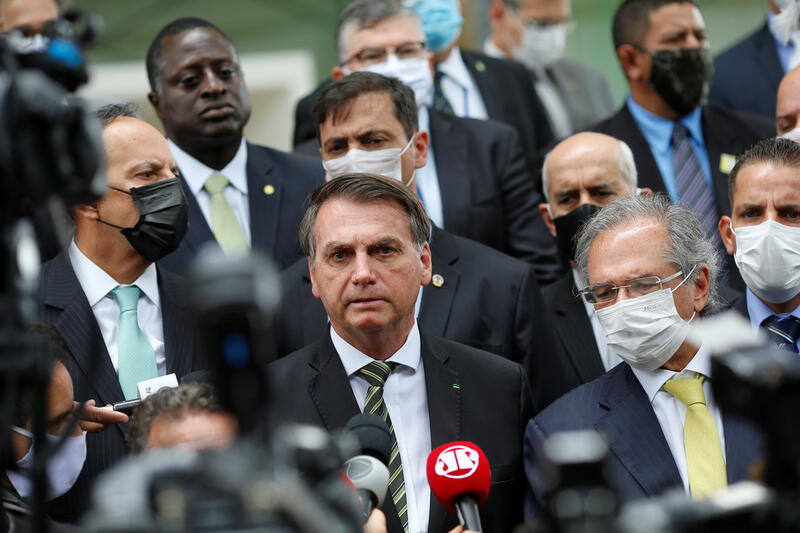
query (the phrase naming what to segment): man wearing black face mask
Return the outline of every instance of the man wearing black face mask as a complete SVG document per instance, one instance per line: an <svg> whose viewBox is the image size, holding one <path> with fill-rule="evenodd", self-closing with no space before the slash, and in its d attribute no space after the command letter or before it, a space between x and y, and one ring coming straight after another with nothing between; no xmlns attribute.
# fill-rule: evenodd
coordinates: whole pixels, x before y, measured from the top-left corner
<svg viewBox="0 0 800 533"><path fill-rule="evenodd" d="M67 250L42 266L39 293L41 320L55 326L63 336L69 348L69 357L65 363L73 381L76 401L94 399L98 406L137 397L137 382L173 373L180 377L197 369L193 357L192 330L178 298L180 279L153 264L177 247L187 229L187 203L176 174L175 164L165 139L156 129L135 117L135 106L110 104L97 112L103 126L102 136L107 160L107 192L99 201L74 207L75 235ZM87 439L88 451L85 467L73 490L54 502L54 516L74 520L88 503L89 483L97 474L128 452L124 438L128 428L126 424Z"/></svg>
<svg viewBox="0 0 800 533"><path fill-rule="evenodd" d="M761 117L742 114L703 105L713 73L713 66L702 15L693 1L669 0L625 0L617 10L613 23L613 38L617 56L629 83L630 94L622 108L610 119L588 128L624 140L633 151L640 179L640 185L667 192L673 201L689 207L700 219L707 236L713 240L718 249L722 249L716 226L720 216L731 213L727 193L727 178L737 155L759 140L772 135L771 125ZM741 280L731 278L730 283L740 287Z"/></svg>
<svg viewBox="0 0 800 533"><path fill-rule="evenodd" d="M603 134L584 132L569 137L554 147L545 158L542 170L542 185L546 203L541 203L539 207L547 227L555 238L563 261L569 264L571 270L564 278L542 289L545 303L552 318L557 345L557 356L563 372L563 381L559 388L560 395L598 377L621 361L618 355L607 348L602 329L592 306L584 303L577 293L584 285L575 268L575 249L574 238L583 223L601 208L617 199L637 193L637 174L632 153L625 143Z"/></svg>

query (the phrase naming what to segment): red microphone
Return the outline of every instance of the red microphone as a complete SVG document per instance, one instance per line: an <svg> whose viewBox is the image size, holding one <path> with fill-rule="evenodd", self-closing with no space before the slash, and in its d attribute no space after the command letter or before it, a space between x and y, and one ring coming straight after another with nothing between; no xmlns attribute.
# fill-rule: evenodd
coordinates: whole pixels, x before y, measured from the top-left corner
<svg viewBox="0 0 800 533"><path fill-rule="evenodd" d="M476 444L466 441L459 441L442 445L432 451L427 460L427 478L432 491L436 498L445 509L458 516L460 524L468 530L482 532L482 527L478 510L488 498L491 481L491 472L489 463L483 451Z"/></svg>

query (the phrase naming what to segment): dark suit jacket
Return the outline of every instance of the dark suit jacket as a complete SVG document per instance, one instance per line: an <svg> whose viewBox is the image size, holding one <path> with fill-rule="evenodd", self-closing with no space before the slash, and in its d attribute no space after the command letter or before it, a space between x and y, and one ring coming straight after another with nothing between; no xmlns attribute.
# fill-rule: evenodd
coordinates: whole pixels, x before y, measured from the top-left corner
<svg viewBox="0 0 800 533"><path fill-rule="evenodd" d="M711 105L762 115L774 121L775 115L777 90L784 73L778 54L775 40L766 22L761 28L715 58L715 72L710 91L708 100Z"/></svg>
<svg viewBox="0 0 800 533"><path fill-rule="evenodd" d="M543 200L528 172L519 145L519 138L513 128L493 120L483 121L458 117L429 109L429 130L441 195L445 229L449 232L481 243L533 264L538 282L545 284L558 279L563 271L554 240L547 230L537 206ZM305 153L318 153L318 143L314 139L297 148Z"/></svg>
<svg viewBox="0 0 800 533"><path fill-rule="evenodd" d="M248 154L246 166L252 249L260 250L274 260L279 269L287 267L302 255L297 238L297 229L306 209L309 195L318 186L324 183L324 172L318 160L311 159L248 143ZM201 246L208 242L217 242L195 198L184 179L181 177L189 207L189 227L186 235L178 248L159 262L160 266L182 275ZM272 194L265 191L266 185L273 185Z"/></svg>
<svg viewBox="0 0 800 533"><path fill-rule="evenodd" d="M486 532L508 532L521 521L524 486L521 439L532 410L529 385L522 367L491 354L447 340L421 334L421 355L424 367L429 412L432 449L449 442L465 440L475 443L485 452L492 469L492 484L488 500L481 510L482 523ZM359 410L343 366L327 331L320 340L299 351L272 363L269 367L274 399L271 412L273 423L298 422L316 425L330 430L341 429ZM456 517L447 513L431 494L429 532L444 533L456 525ZM390 533L399 533L403 531L391 498L387 497L383 507Z"/></svg>
<svg viewBox="0 0 800 533"><path fill-rule="evenodd" d="M42 266L38 299L40 321L55 326L64 338L69 349L69 357L65 363L73 382L75 401L94 399L98 406L121 401L124 397L95 317L65 251ZM159 268L158 275L162 314L166 361L166 373L175 373L178 378L198 369L199 362L195 360L193 345L194 333L186 310L180 299L182 280L173 274ZM67 494L52 502L51 514L54 518L73 521L88 507L90 486L95 476L127 454L128 450L125 440L128 428L127 424L123 426L116 425L98 434L87 434L88 453L84 468L74 487Z"/></svg>
<svg viewBox="0 0 800 533"><path fill-rule="evenodd" d="M526 68L517 62L491 57L477 52L460 49L462 58L476 85L483 99L489 118L510 124L518 131L525 154L531 154L553 141L553 135L550 129L546 113L532 85ZM313 116L313 108L322 90L333 81L327 77L312 93L298 100L295 111L295 126L293 142L295 148L308 141L316 138Z"/></svg>
<svg viewBox="0 0 800 533"><path fill-rule="evenodd" d="M638 498L655 496L669 489L683 487L681 477L648 397L629 366L623 362L597 379L575 389L552 404L528 424L524 444L525 468L532 491L526 498L526 517L531 517L541 513L547 501L543 498L544 484L541 474L534 463L541 452L544 439L555 432L585 429L595 429L607 439L610 450L607 477L617 490L622 503ZM760 455L762 445L760 435L754 427L741 419L723 414L723 421L728 482L733 483L747 479L749 465Z"/></svg>
<svg viewBox="0 0 800 533"><path fill-rule="evenodd" d="M419 318L420 328L429 333L500 355L523 365L533 386L537 410L547 405L564 391L553 385L560 382L561 369L552 356L554 349L549 317L530 266L473 241L456 236L434 226L431 241L433 273L442 276L444 284L437 288L432 282L423 289ZM327 329L327 314L321 302L312 295L307 260L303 258L281 274L282 304L275 321L279 355L288 354L316 341Z"/></svg>

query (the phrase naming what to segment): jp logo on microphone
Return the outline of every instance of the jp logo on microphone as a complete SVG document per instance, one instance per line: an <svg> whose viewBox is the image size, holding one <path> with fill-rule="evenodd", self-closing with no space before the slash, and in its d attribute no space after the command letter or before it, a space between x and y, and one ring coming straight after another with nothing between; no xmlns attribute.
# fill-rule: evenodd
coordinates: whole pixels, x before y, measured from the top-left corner
<svg viewBox="0 0 800 533"><path fill-rule="evenodd" d="M434 469L435 473L438 475L454 479L462 479L471 476L478 468L480 461L480 457L477 451L464 445L455 445L446 448L438 455Z"/></svg>

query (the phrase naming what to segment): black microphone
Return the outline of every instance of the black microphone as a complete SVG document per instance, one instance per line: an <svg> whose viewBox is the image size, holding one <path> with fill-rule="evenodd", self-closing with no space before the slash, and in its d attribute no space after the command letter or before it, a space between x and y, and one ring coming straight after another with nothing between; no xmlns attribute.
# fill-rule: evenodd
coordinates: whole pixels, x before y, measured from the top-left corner
<svg viewBox="0 0 800 533"><path fill-rule="evenodd" d="M373 414L357 414L349 420L346 427L355 437L359 444L360 454L346 461L344 465L346 473L357 490L362 507L363 518L365 523L373 509L382 505L388 490L389 471L387 467L391 451L391 438L387 424L379 417Z"/></svg>

